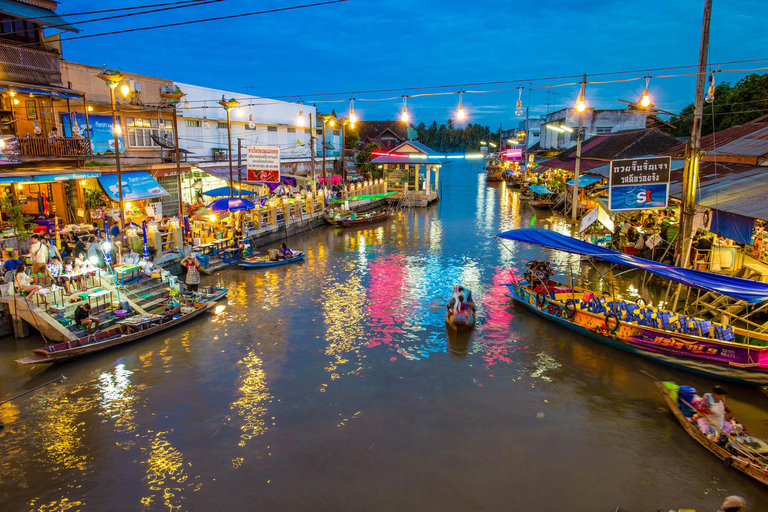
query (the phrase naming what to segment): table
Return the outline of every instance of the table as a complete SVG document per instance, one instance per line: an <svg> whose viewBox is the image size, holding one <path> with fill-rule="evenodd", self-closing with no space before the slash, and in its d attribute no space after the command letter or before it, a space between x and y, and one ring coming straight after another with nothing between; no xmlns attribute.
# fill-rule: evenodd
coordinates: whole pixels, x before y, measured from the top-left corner
<svg viewBox="0 0 768 512"><path fill-rule="evenodd" d="M141 268L139 265L129 264L125 264L121 265L113 266L113 269L116 275L118 285L124 285L128 283L134 282L139 280Z"/></svg>
<svg viewBox="0 0 768 512"><path fill-rule="evenodd" d="M210 254L215 254L215 249L216 249L214 245L210 243L205 244L199 245L194 247L193 250L194 251L198 252L203 255Z"/></svg>
<svg viewBox="0 0 768 512"><path fill-rule="evenodd" d="M235 248L231 248L229 249L225 249L222 253L222 258L225 263L230 263L235 260L239 259L239 249Z"/></svg>
<svg viewBox="0 0 768 512"><path fill-rule="evenodd" d="M228 246L231 239L218 239L220 240L215 240L209 243L215 247L215 250L214 254L218 254L222 252Z"/></svg>
<svg viewBox="0 0 768 512"><path fill-rule="evenodd" d="M743 266L753 272L757 273L760 277L760 282L768 282L768 268L764 265L757 263L744 263Z"/></svg>
<svg viewBox="0 0 768 512"><path fill-rule="evenodd" d="M88 300L90 305L92 299L96 299L96 306L98 309L99 303L99 299L107 295L110 295L110 302L111 300L111 296L112 292L108 290L98 290L88 295Z"/></svg>

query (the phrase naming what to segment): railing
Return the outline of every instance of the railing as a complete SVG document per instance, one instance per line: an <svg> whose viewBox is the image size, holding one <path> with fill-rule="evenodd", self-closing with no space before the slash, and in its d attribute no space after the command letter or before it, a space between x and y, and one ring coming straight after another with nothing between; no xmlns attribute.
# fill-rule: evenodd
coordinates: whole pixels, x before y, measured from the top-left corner
<svg viewBox="0 0 768 512"><path fill-rule="evenodd" d="M19 138L20 151L21 157L45 157L49 156L66 157L83 157L91 155L90 147L87 139L81 138L66 138L58 137L54 138L40 137L35 137L31 138Z"/></svg>

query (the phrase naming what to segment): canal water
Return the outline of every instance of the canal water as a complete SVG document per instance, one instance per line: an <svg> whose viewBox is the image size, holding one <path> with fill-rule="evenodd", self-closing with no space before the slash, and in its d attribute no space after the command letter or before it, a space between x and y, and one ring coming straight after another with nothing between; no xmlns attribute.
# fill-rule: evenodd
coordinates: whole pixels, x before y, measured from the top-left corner
<svg viewBox="0 0 768 512"><path fill-rule="evenodd" d="M563 277L579 260L534 247L511 246L514 253L500 247L492 237L497 231L533 225L568 232L568 223L547 212L534 210L503 184L486 185L481 167L454 162L441 170L443 201L435 207L400 212L386 223L345 230L320 228L288 240L290 246L308 253L304 262L267 271L227 271L208 279L231 289L213 313L154 338L50 369L17 366L13 361L43 343L38 338L0 340L0 396L7 397L65 374L66 382L49 386L0 408L0 509L9 511L44 510L192 510L389 511L502 510L641 511L693 508L699 511L716 511L725 495L741 494L753 510L768 510L768 491L720 462L687 436L665 407L653 383L641 370L707 391L713 381L668 368L571 333L509 303L502 285L528 259L550 257ZM472 287L480 321L472 335L446 333L443 304L457 281ZM764 413L768 400L759 389L730 385L729 404L754 433L768 437ZM637 293L638 283L629 278L619 284L628 293Z"/></svg>

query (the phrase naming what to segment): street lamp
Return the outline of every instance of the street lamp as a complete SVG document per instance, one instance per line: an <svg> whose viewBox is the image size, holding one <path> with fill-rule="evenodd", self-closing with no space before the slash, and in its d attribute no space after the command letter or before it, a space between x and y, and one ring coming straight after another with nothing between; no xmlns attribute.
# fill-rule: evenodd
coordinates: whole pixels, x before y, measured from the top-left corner
<svg viewBox="0 0 768 512"><path fill-rule="evenodd" d="M222 94L222 100L217 103L226 109L227 117L228 150L230 184L230 197L234 197L233 188L233 178L232 155L231 128L231 109L240 107L240 103L233 98L227 101Z"/></svg>
<svg viewBox="0 0 768 512"><path fill-rule="evenodd" d="M180 162L177 116L177 106L179 102L185 95L176 85L172 91L167 85L165 90L161 92L161 96L168 100L173 110L173 128L174 136L175 156L177 171L177 178L179 218L180 225L182 228L182 233L184 233L184 218L183 209L182 186ZM181 240L185 240L185 235Z"/></svg>
<svg viewBox="0 0 768 512"><path fill-rule="evenodd" d="M96 76L105 82L110 91L110 96L112 112L114 145L115 147L115 158L118 190L120 225L121 233L125 228L125 220L123 208L123 196L120 161L119 150L119 140L118 136L121 131L117 122L115 95L115 90L124 78L118 71L108 71L104 65L103 72Z"/></svg>
<svg viewBox="0 0 768 512"><path fill-rule="evenodd" d="M585 96L586 80L586 74L584 74L578 99L575 107L579 117L579 123L577 135L577 142L576 157L574 173L574 184L572 196L572 213L571 217L574 224L578 218L579 175L580 171L581 150L583 134L584 111L586 110ZM571 128L569 131L573 131Z"/></svg>

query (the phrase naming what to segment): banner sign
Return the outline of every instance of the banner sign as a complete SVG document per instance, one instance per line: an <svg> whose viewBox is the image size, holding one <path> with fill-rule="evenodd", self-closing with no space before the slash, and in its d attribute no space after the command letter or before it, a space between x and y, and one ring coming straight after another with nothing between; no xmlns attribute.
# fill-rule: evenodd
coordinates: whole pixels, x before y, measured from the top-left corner
<svg viewBox="0 0 768 512"><path fill-rule="evenodd" d="M132 172L123 172L121 176L123 201L134 201L170 195L147 171L134 171ZM103 174L98 179L101 186L113 201L119 201L119 192L116 174Z"/></svg>
<svg viewBox="0 0 768 512"><path fill-rule="evenodd" d="M628 211L648 209L662 209L667 207L671 165L671 157L651 157L647 158L612 160L610 166L609 205L610 211Z"/></svg>
<svg viewBox="0 0 768 512"><path fill-rule="evenodd" d="M246 159L247 177L248 181L253 181L269 183L280 183L280 146L246 146Z"/></svg>
<svg viewBox="0 0 768 512"><path fill-rule="evenodd" d="M71 119L72 125L70 130L70 113L61 113L61 125L64 137L81 137L86 138L90 137L91 145L91 150L93 154L114 153L114 138L112 116L88 115L88 125L86 125L85 114L73 113ZM119 148L121 153L125 152L125 146L123 140L123 135L119 133L118 138Z"/></svg>

